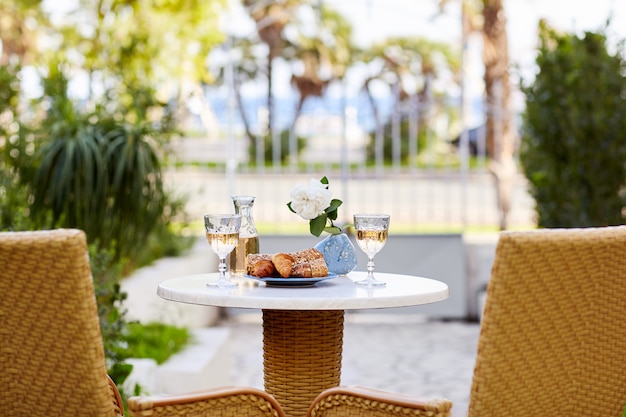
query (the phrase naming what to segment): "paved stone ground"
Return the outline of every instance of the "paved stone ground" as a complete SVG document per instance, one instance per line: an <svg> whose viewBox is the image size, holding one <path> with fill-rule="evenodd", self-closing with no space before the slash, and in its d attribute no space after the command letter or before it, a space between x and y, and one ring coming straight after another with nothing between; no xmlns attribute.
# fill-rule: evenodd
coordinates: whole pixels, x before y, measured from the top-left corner
<svg viewBox="0 0 626 417"><path fill-rule="evenodd" d="M479 331L479 324L455 321L432 321L416 315L354 314L347 312L345 320L343 362L341 385L359 385L401 393L409 394L422 398L446 398L454 402L452 416L459 417L466 415ZM235 361L231 376L233 384L263 388L262 369L262 333L260 312L227 317L223 322L231 331L231 344Z"/></svg>

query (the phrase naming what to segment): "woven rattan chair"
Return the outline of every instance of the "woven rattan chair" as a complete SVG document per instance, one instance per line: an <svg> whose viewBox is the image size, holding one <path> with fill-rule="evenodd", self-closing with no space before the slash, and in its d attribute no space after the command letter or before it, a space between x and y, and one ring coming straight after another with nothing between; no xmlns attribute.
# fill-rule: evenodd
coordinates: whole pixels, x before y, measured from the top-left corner
<svg viewBox="0 0 626 417"><path fill-rule="evenodd" d="M316 397L307 415L309 417L392 417L396 416L417 417L449 417L452 404L449 400L435 399L427 401L420 401L413 397L364 387L350 386L331 388L326 390Z"/></svg>
<svg viewBox="0 0 626 417"><path fill-rule="evenodd" d="M144 397L131 397L128 401L128 408L130 416L135 417L143 416L158 417L190 416L213 417L285 417L283 410L274 397L264 391L253 388L239 387L225 387L202 392L171 397L156 398Z"/></svg>
<svg viewBox="0 0 626 417"><path fill-rule="evenodd" d="M123 415L123 406L117 389L107 373L85 235L80 230L60 229L49 231L0 233L0 415L10 417L49 417L53 416L110 417ZM193 415L212 416L231 416L238 415L283 417L283 412L275 399L261 390L233 387L158 399L136 398L129 399L130 415L173 416Z"/></svg>
<svg viewBox="0 0 626 417"><path fill-rule="evenodd" d="M504 232L500 235L485 304L469 406L469 417L522 416L537 415L566 416L583 415L608 417L621 415L626 402L626 226L600 228L572 229L547 229L522 232Z"/></svg>
<svg viewBox="0 0 626 417"><path fill-rule="evenodd" d="M603 417L620 417L626 404L626 226L579 229L547 229L522 232L502 232L498 243L481 324L481 330L468 410L461 410L455 415L472 417L565 416L583 415ZM390 411L396 406L381 393L364 393L359 389L325 391L315 401L309 413L311 417L385 416L400 415Z"/></svg>

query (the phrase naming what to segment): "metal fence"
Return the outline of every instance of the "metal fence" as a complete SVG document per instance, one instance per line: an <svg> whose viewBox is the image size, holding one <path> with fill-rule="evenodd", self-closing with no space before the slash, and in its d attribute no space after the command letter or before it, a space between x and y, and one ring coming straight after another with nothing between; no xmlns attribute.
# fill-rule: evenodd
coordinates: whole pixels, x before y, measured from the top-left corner
<svg viewBox="0 0 626 417"><path fill-rule="evenodd" d="M497 230L499 222L494 181L488 170L480 130L468 134L474 155L465 154L464 160L451 141L438 139L436 119L426 137L427 150L409 144L403 163L400 157L401 138L399 119L417 120L415 108L399 109L396 118L389 116L392 135L391 146L391 160L385 163L382 156L381 132L369 135L372 126L366 126L372 115L357 109L365 106L344 106L339 110L329 110L318 107L306 109L300 118L296 130L299 136L305 137L306 146L298 153L294 134L289 139L287 163L281 163L279 133L271 135L274 150L271 156L264 154L262 135L258 135L255 155L249 155L249 142L243 133L240 121L228 106L217 112L214 119L229 123L216 124L214 130L205 135L180 139L173 143L174 158L178 163L167 170L166 179L175 193L188 197L187 211L192 217L200 219L208 211L233 211L231 195L255 195L254 216L257 223L267 233L285 234L306 232L306 222L288 210L289 192L297 183L306 183L312 178L328 177L333 196L345 202L339 210L340 220L350 224L352 212L384 212L392 215L392 229L395 233L460 232L471 230ZM508 223L510 228L525 228L534 226L534 203L527 192L525 179L520 175L515 186ZM378 142L373 147L375 154L368 159L366 149L370 141ZM408 136L416 137L417 126L410 121ZM258 130L263 118L256 120Z"/></svg>

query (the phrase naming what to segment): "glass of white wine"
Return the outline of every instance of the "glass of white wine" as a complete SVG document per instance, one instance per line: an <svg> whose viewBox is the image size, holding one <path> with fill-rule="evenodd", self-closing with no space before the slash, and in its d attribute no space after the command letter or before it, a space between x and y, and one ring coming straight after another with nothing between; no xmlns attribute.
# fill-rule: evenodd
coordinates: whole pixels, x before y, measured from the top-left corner
<svg viewBox="0 0 626 417"><path fill-rule="evenodd" d="M357 285L374 286L384 286L385 282L375 279L374 274L374 256L385 246L387 239L390 220L390 216L385 214L354 214L353 218L356 237L356 241L359 247L368 257L367 269L368 273L366 278L356 282Z"/></svg>
<svg viewBox="0 0 626 417"><path fill-rule="evenodd" d="M226 261L227 255L234 249L238 242L239 235L239 231L241 224L241 214L206 214L204 218L205 227L207 240L213 252L217 254L219 258L219 263L218 267L219 275L219 279L215 282L208 283L209 286L217 286L221 288L234 286L238 285L231 281Z"/></svg>

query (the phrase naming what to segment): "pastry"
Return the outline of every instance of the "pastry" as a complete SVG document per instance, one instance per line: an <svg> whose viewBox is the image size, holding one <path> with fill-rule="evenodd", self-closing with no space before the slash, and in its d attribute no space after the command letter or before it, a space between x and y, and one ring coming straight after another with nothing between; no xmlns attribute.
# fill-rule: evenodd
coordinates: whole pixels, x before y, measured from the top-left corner
<svg viewBox="0 0 626 417"><path fill-rule="evenodd" d="M275 253L271 258L272 261L276 270L282 277L286 278L292 276L292 271L295 260L294 256L288 253Z"/></svg>
<svg viewBox="0 0 626 417"><path fill-rule="evenodd" d="M275 275L276 270L272 261L272 256L267 254L248 254L246 260L246 270L248 275L259 277L270 277Z"/></svg>
<svg viewBox="0 0 626 417"><path fill-rule="evenodd" d="M328 275L328 268L322 253L315 248L312 248L292 253L260 254L249 254L246 259L246 268L247 274L253 276L261 278L266 277L279 277L288 278L290 277L301 278L324 277Z"/></svg>
<svg viewBox="0 0 626 417"><path fill-rule="evenodd" d="M310 248L308 249L302 250L294 253L293 255L296 259L297 262L305 262L312 261L316 259L323 259L323 254L318 250L314 248Z"/></svg>
<svg viewBox="0 0 626 417"><path fill-rule="evenodd" d="M323 257L321 258L317 258L310 262L311 272L312 277L324 277L328 276L329 272L327 264L324 258Z"/></svg>
<svg viewBox="0 0 626 417"><path fill-rule="evenodd" d="M292 268L291 276L296 277L308 278L315 277L323 277L328 275L328 268L322 253L316 249L312 248L294 253L295 262Z"/></svg>

